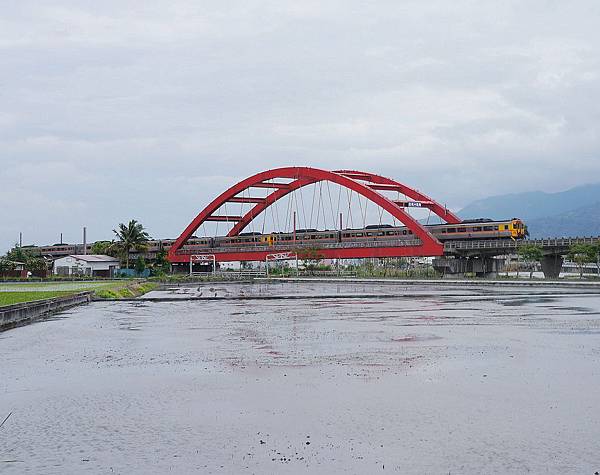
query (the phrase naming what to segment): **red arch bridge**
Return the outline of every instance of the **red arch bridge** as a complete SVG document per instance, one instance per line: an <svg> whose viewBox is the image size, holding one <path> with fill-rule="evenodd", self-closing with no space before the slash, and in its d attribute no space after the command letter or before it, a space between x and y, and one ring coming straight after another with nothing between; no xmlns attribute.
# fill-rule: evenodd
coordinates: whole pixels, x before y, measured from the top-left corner
<svg viewBox="0 0 600 475"><path fill-rule="evenodd" d="M171 263L189 263L192 259L209 262L246 261L261 261L295 255L300 258L308 258L316 253L323 259L335 259L416 256L443 256L445 246L427 227L409 213L409 209L419 208L439 217L440 223L459 224L461 220L444 206L422 193L397 181L373 173L351 170L341 170L331 171L307 167L284 167L258 173L235 184L216 198L197 215L169 249L168 258ZM343 193L351 199L355 196L364 202L365 212L367 204L375 204L381 216L385 211L404 232L402 239L378 239L376 235L371 239L341 239L342 231L348 228L342 213L332 212L336 218L335 230L330 231L332 239L324 239L307 242L298 238L299 234L318 230L296 229L296 211L291 212L293 201L289 199L292 194L310 185L321 185L319 197L323 197L323 185L337 185L340 197ZM291 204L288 209L289 221L293 220L293 229L284 234L279 231L267 232L246 232L259 216L267 216L270 210L287 197ZM230 227L225 236L200 237L195 235L202 226L208 222L224 223ZM238 206L247 208L242 212L234 214L227 211ZM330 188L325 188L331 197Z"/></svg>
<svg viewBox="0 0 600 475"><path fill-rule="evenodd" d="M422 193L395 180L372 173L353 170L330 171L308 167L284 167L258 173L232 186L216 198L197 215L168 250L168 259L174 265L201 263L215 267L218 262L239 261L258 261L304 259L338 259L404 257L437 257L433 264L438 271L451 274L472 273L479 275L493 275L502 269L504 263L493 256L514 254L523 242L534 244L543 249L542 269L547 277L558 277L564 256L573 244L587 244L600 245L600 237L586 238L558 238L522 241L524 228L521 220L513 219L508 222L464 221L439 203ZM332 212L332 226L323 231L311 228L315 201L314 192L309 221L304 215L304 229L297 229L296 216L300 206L304 212L303 198L289 199L305 188L320 186L318 202L325 195L331 199L329 183L339 187L337 212ZM277 230L276 215L272 213L274 229L267 233L264 229L264 217L287 198L289 206L284 212L289 227ZM361 228L353 227L350 200L357 194L363 220ZM379 211L379 225L366 225L366 208L368 203L374 204ZM217 224L215 235L199 237L195 234L207 223ZM346 190L349 201L344 223L340 205L341 190ZM414 209L424 210L430 214L425 225L408 212ZM381 217L385 211L395 224L382 224ZM263 228L258 233L252 225L263 216ZM218 234L218 226L222 222L229 228L224 236ZM440 225L428 225L431 215L440 219ZM238 214L228 212L234 206L241 206ZM319 222L319 211L316 212L316 228ZM321 215L325 224L325 208Z"/></svg>

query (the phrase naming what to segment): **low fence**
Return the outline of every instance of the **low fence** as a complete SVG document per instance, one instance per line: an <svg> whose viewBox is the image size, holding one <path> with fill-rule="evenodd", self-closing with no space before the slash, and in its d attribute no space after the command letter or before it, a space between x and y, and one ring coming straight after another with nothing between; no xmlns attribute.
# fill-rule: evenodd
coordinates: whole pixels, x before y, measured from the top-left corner
<svg viewBox="0 0 600 475"><path fill-rule="evenodd" d="M32 277L42 279L48 276L48 270L36 270L32 271L24 270L11 270L9 271L4 271L0 272L0 279L27 279Z"/></svg>
<svg viewBox="0 0 600 475"><path fill-rule="evenodd" d="M227 271L205 272L193 272L191 275L194 277L204 277L213 278L221 280L232 280L249 279L259 277L265 277L267 272L258 270L245 270L243 271Z"/></svg>
<svg viewBox="0 0 600 475"><path fill-rule="evenodd" d="M0 331L17 326L22 325L60 311L79 305L89 303L92 298L92 292L82 292L73 295L67 296L21 303L2 307L0 307Z"/></svg>

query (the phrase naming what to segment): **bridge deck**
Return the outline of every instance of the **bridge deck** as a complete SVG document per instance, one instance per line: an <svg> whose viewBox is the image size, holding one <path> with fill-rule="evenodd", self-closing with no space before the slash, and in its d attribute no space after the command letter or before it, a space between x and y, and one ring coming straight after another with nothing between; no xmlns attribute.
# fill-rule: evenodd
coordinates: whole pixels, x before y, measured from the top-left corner
<svg viewBox="0 0 600 475"><path fill-rule="evenodd" d="M221 262L232 261L251 261L264 260L266 256L273 253L290 252L317 254L320 258L353 258L422 256L422 251L419 247L421 243L417 238L412 240L382 240L320 244L317 248L314 244L296 243L279 244L271 246L235 247L224 247L208 248L200 250L182 249L176 252L176 262L189 262L190 255L214 255L216 260ZM600 244L600 237L574 237L516 241L508 239L500 240L459 240L445 241L443 255L455 255L459 256L480 255L490 256L514 253L518 247L526 243L541 246L546 253L565 254L573 244L589 244L596 245Z"/></svg>
<svg viewBox="0 0 600 475"><path fill-rule="evenodd" d="M587 244L596 245L600 244L600 237L570 237L568 238L557 238L539 239L515 241L509 239L503 240L460 240L446 241L444 244L444 253L449 255L460 254L471 251L483 252L488 255L497 255L515 252L518 247L525 244L530 244L539 246L548 252L566 253L573 244Z"/></svg>

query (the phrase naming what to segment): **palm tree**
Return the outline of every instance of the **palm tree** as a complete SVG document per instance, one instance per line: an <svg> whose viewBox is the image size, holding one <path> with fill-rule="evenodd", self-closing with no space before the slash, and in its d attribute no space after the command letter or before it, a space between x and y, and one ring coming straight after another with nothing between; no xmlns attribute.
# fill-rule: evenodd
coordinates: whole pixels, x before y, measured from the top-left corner
<svg viewBox="0 0 600 475"><path fill-rule="evenodd" d="M127 225L120 223L117 230L113 230L114 233L119 240L118 244L121 251L125 254L126 262L126 268L129 269L129 254L132 248L141 251L147 248L147 242L150 238L149 234L144 229L143 225L135 220L131 220Z"/></svg>

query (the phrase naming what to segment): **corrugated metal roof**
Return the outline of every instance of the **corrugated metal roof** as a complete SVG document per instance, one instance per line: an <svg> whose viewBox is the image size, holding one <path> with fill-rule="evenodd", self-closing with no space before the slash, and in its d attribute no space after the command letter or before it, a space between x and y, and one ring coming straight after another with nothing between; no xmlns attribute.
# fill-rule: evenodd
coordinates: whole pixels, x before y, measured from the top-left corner
<svg viewBox="0 0 600 475"><path fill-rule="evenodd" d="M68 255L71 257L88 262L119 262L119 259L111 256L105 255L101 255L87 254L85 255Z"/></svg>

